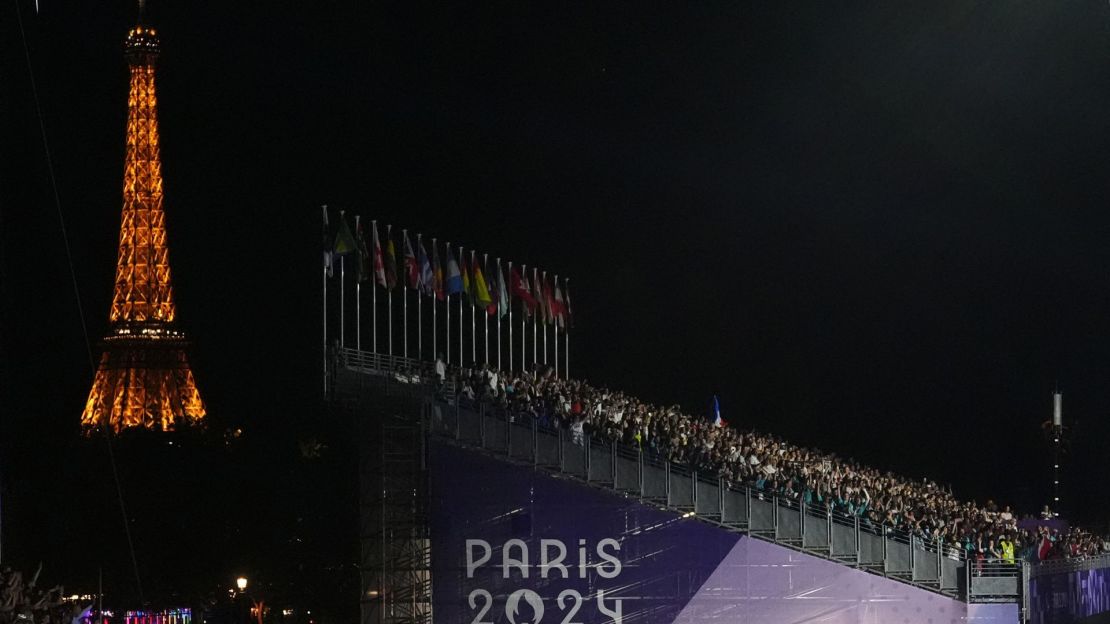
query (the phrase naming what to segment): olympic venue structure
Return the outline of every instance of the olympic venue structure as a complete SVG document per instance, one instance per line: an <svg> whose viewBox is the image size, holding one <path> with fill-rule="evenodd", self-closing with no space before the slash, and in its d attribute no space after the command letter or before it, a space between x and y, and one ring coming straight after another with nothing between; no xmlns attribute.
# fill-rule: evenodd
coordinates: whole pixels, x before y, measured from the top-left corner
<svg viewBox="0 0 1110 624"><path fill-rule="evenodd" d="M450 386L440 390L412 375L420 363L349 349L338 349L329 359L327 378L329 404L354 416L360 459L361 621L365 624L597 624L605 622L648 624L770 623L905 624L1110 622L1110 562L1095 560L1057 564L976 566L911 538L859 526L860 522L732 486L620 445L588 439L576 441L565 430L547 429L534 420L458 404Z"/></svg>

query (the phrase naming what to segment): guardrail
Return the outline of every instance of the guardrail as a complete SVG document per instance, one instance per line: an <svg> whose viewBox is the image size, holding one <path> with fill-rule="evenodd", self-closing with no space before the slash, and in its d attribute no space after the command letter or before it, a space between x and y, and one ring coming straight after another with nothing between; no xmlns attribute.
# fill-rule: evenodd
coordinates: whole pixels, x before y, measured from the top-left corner
<svg viewBox="0 0 1110 624"><path fill-rule="evenodd" d="M797 550L896 579L971 602L1021 602L1027 577L1020 563L968 561L961 552L954 552L940 541L930 542L890 526L876 525L860 517L741 484L732 484L684 465L673 463L642 448L583 435L578 440L563 427L544 426L537 418L493 408L480 402L463 407L452 382L438 385L432 365L412 359L339 348L335 363L348 370L374 375L388 383L404 384L408 390L421 389L428 400L427 426L430 433L505 456L513 461L558 472L598 487L604 487L732 530L744 532Z"/></svg>
<svg viewBox="0 0 1110 624"><path fill-rule="evenodd" d="M1048 574L1072 572L1105 568L1110 568L1110 554L1104 554L1077 558L1046 560L1031 566L1030 574L1032 578Z"/></svg>
<svg viewBox="0 0 1110 624"><path fill-rule="evenodd" d="M516 417L478 403L470 409L453 402L434 401L428 403L428 432L503 456L515 462L560 473L598 487L603 487L728 529L744 532L794 549L893 578L954 597L973 596L967 592L966 560L947 556L941 543L926 543L889 527L873 526L861 518L737 484L729 484L712 475L707 475L626 445L584 436L579 440L565 428L545 426L532 417ZM997 600L997 591L979 594ZM1020 594L1016 590L1008 600L1016 601Z"/></svg>

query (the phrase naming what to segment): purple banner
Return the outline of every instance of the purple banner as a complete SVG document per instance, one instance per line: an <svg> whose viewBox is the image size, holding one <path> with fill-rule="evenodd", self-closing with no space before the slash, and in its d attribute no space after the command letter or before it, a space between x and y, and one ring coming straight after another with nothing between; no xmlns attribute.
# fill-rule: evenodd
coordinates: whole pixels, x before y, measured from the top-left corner
<svg viewBox="0 0 1110 624"><path fill-rule="evenodd" d="M665 624L816 622L854 624L954 624L966 622L1013 624L1018 621L1017 605L981 605L974 608L936 593L736 533L599 488L433 441L428 453L431 473L433 596L436 622L448 624L591 624L603 622Z"/></svg>
<svg viewBox="0 0 1110 624"><path fill-rule="evenodd" d="M1029 594L1029 623L1034 624L1066 624L1097 621L1091 617L1110 612L1110 568L1092 569L1036 576L1030 581ZM1101 622L1110 622L1110 616L1096 619Z"/></svg>

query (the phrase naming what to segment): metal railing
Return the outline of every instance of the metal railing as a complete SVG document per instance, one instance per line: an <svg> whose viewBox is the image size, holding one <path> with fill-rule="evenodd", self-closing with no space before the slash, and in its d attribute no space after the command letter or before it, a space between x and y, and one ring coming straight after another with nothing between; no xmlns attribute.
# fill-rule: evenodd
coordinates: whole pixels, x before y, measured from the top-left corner
<svg viewBox="0 0 1110 624"><path fill-rule="evenodd" d="M432 401L428 403L428 431L467 446L492 452L518 463L554 471L594 486L608 489L734 531L739 531L813 555L862 569L954 597L999 599L999 588L988 588L978 594L968 594L967 561L947 556L941 543L926 543L889 527L874 526L859 517L737 484L732 484L630 446L585 435L579 440L564 427L546 427L533 417L510 415L479 403L468 409L455 402ZM1008 598L1016 602L1020 595L1020 584ZM1020 567L1010 566L1020 576Z"/></svg>
<svg viewBox="0 0 1110 624"><path fill-rule="evenodd" d="M1091 556L1063 559L1055 559L1043 561L1031 566L1031 578L1051 574L1091 570L1110 567L1110 553Z"/></svg>
<svg viewBox="0 0 1110 624"><path fill-rule="evenodd" d="M791 548L968 601L1020 602L1024 592L1022 564L990 563L990 575L983 574L981 566L938 541L929 541L887 525L875 525L865 518L823 505L806 504L803 499L783 496L744 484L734 484L634 446L584 435L579 440L564 427L546 426L529 414L517 414L476 401L470 406L462 405L451 381L438 388L431 365L410 359L341 348L337 362L347 370L375 375L388 384L404 384L409 392L422 387L427 398L427 425L429 432L461 444L501 455L512 461L546 469L662 507Z"/></svg>

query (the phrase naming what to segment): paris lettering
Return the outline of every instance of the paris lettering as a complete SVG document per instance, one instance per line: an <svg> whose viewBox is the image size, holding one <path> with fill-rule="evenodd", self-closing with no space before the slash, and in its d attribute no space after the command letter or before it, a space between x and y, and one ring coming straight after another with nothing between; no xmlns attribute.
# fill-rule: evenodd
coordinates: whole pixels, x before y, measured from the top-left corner
<svg viewBox="0 0 1110 624"><path fill-rule="evenodd" d="M494 561L495 550L488 541L480 539L466 539L466 578L471 579L479 572L498 574L504 579L516 578L563 579L586 579L591 571L603 579L614 579L621 573L622 563L619 557L620 545L616 539L607 538L599 541L591 549L585 539L578 540L575 556L571 555L566 543L557 539L539 539L538 552L530 552L528 543L519 539L508 539L499 550L500 560ZM591 602L596 602L596 610L617 624L622 623L622 599L607 598L604 589L597 589L595 600L589 601L578 590L571 588L562 590L556 597L553 605L545 605L544 598L531 589L521 588L509 593L505 601L504 611L508 624L542 624L546 612L556 608L561 615L548 614L548 622L563 624L581 624L575 620L580 610ZM492 624L497 614L490 614L494 607L494 598L490 591L478 588L469 593L468 602L474 616L471 624ZM591 551L597 558L591 563Z"/></svg>

